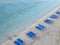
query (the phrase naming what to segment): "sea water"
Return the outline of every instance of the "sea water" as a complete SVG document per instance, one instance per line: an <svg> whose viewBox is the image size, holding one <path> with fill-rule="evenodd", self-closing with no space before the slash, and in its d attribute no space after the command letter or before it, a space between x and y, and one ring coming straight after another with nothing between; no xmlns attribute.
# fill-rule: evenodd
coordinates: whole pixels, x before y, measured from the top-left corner
<svg viewBox="0 0 60 45"><path fill-rule="evenodd" d="M19 32L20 32L26 28L29 28L27 27L34 23L39 19L41 18L39 17L43 17L45 13L46 13L58 5L59 5L60 2L58 1L48 1L34 0L0 0L0 39L5 39L10 36L17 34Z"/></svg>

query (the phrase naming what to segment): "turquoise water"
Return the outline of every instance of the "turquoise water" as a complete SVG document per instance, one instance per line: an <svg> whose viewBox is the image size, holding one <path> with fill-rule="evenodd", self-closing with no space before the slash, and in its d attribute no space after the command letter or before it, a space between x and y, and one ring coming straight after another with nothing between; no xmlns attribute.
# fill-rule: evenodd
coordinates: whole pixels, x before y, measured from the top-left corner
<svg viewBox="0 0 60 45"><path fill-rule="evenodd" d="M0 0L0 37L4 38L7 36L11 35L10 34L10 32L13 32L11 34L14 33L18 33L16 32L20 31L30 25L36 22L40 17L45 16L43 14L47 13L49 11L55 7L60 4L60 2L58 1L49 1L51 2L47 1L33 0L4 0L6 1ZM2 38L0 38L0 39L1 39Z"/></svg>

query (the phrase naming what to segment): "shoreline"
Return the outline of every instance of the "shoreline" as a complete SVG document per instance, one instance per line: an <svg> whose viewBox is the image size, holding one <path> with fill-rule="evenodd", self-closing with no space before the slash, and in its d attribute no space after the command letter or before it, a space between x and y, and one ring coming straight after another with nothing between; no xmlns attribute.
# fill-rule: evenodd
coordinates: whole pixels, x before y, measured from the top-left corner
<svg viewBox="0 0 60 45"><path fill-rule="evenodd" d="M38 22L30 26L25 29L25 32L29 29L41 21L39 21L40 19L37 21ZM47 16L45 15L46 16L40 18L43 18L49 16L48 14ZM57 7L56 10L58 9ZM55 11L51 12L52 13ZM19 32L18 34L20 34ZM50 11L49 10L49 12L50 12Z"/></svg>

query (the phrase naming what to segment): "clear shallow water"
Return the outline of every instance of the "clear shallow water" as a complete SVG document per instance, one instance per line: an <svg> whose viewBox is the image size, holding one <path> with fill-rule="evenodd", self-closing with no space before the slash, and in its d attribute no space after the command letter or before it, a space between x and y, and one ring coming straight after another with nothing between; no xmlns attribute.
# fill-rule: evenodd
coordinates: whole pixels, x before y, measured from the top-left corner
<svg viewBox="0 0 60 45"><path fill-rule="evenodd" d="M15 33L14 34L18 32L19 31L20 31L30 25L34 23L42 16L45 16L43 14L47 13L49 11L58 5L59 5L60 2L58 1L49 1L51 2L47 1L33 0L19 0L21 1L17 0L15 0L11 1L13 0L8 0L2 1L0 0L0 39L3 38L4 38L10 35L10 37L11 35L12 34ZM10 34L10 32L12 33Z"/></svg>

